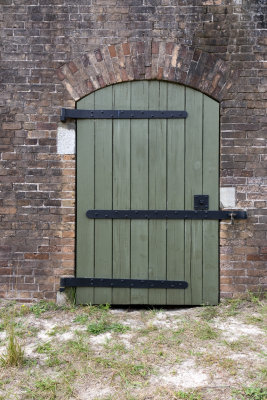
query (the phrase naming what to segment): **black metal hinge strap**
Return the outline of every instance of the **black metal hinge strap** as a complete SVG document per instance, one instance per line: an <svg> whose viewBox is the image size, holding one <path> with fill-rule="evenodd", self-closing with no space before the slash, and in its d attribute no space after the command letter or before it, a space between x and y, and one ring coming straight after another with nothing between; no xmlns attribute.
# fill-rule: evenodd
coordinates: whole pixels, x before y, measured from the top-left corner
<svg viewBox="0 0 267 400"><path fill-rule="evenodd" d="M65 288L70 287L94 287L129 288L151 288L180 289L185 289L188 287L188 283L186 281L152 280L128 279L118 279L96 278L77 278L68 277L60 279L60 291L64 291Z"/></svg>
<svg viewBox="0 0 267 400"><path fill-rule="evenodd" d="M154 110L156 111L148 110L86 110L68 109L62 108L61 111L61 116L60 118L62 122L66 122L66 118L83 119L176 119L187 118L188 115L186 111L162 111Z"/></svg>
<svg viewBox="0 0 267 400"><path fill-rule="evenodd" d="M248 214L244 211L225 211L217 210L219 211L207 210L89 210L86 212L86 216L91 219L202 219L211 220L236 219L246 219Z"/></svg>

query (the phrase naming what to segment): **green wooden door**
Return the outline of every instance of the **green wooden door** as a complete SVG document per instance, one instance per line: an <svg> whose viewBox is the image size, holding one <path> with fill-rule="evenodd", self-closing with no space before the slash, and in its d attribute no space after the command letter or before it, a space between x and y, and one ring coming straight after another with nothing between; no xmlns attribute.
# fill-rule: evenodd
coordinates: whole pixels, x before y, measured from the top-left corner
<svg viewBox="0 0 267 400"><path fill-rule="evenodd" d="M138 81L119 84L102 89L80 100L76 106L80 109L187 110L188 119L116 119L77 120L77 246L76 277L169 280L184 280L188 282L188 289L141 289L119 288L77 288L77 303L109 304L194 305L206 303L218 304L218 221L214 220L95 220L86 218L86 211L90 209L121 209L194 210L194 195L201 194L209 195L209 209L218 210L219 104L198 91L180 85L154 81Z"/></svg>

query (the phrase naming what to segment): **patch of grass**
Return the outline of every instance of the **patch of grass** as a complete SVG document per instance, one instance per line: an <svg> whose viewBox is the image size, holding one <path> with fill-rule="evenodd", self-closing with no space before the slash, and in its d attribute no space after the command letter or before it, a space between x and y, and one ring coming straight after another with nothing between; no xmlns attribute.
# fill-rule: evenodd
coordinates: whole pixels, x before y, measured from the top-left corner
<svg viewBox="0 0 267 400"><path fill-rule="evenodd" d="M50 391L55 392L57 383L56 380L53 379L49 377L46 377L46 378L36 381L35 386L37 388L42 390L43 391Z"/></svg>
<svg viewBox="0 0 267 400"><path fill-rule="evenodd" d="M201 394L196 392L197 391L180 391L182 390L175 392L174 395L176 396L175 399L195 400L202 400L203 398Z"/></svg>
<svg viewBox="0 0 267 400"><path fill-rule="evenodd" d="M259 373L261 377L261 379L265 381L266 379L267 381L267 368L264 367L259 369Z"/></svg>
<svg viewBox="0 0 267 400"><path fill-rule="evenodd" d="M88 315L86 314L79 314L81 315L77 315L74 319L73 322L83 324L87 324L88 322Z"/></svg>
<svg viewBox="0 0 267 400"><path fill-rule="evenodd" d="M249 386L251 387L244 387L240 390L234 390L232 393L238 397L233 397L234 400L266 400L267 396L267 388L254 386Z"/></svg>
<svg viewBox="0 0 267 400"><path fill-rule="evenodd" d="M52 354L45 362L46 366L50 367L54 367L62 364L64 362L57 357L57 356Z"/></svg>
<svg viewBox="0 0 267 400"><path fill-rule="evenodd" d="M80 354L82 353L88 355L90 351L90 347L89 344L85 343L83 342L85 341L78 339L80 340L70 340L66 341L65 346L66 349L72 354L76 354L76 353Z"/></svg>
<svg viewBox="0 0 267 400"><path fill-rule="evenodd" d="M146 326L138 330L138 333L144 336L145 336L151 333L151 332L158 331L158 327L157 326L152 324L153 323L148 323Z"/></svg>
<svg viewBox="0 0 267 400"><path fill-rule="evenodd" d="M0 308L0 318L4 319L5 320L9 318L10 318L11 313L14 317L16 315L15 304L16 304L15 301L11 301L9 302L5 302L3 307Z"/></svg>
<svg viewBox="0 0 267 400"><path fill-rule="evenodd" d="M226 307L224 310L224 315L228 317L231 316L235 316L238 314L240 307L244 304L244 300L237 298L235 299L233 299L227 300Z"/></svg>
<svg viewBox="0 0 267 400"><path fill-rule="evenodd" d="M233 360L229 358L222 358L218 360L218 364L219 366L227 371L232 375L236 375L237 371L236 366L236 362Z"/></svg>
<svg viewBox="0 0 267 400"><path fill-rule="evenodd" d="M51 342L48 342L41 344L37 346L36 351L37 353L42 354L50 353L52 350L52 346Z"/></svg>
<svg viewBox="0 0 267 400"><path fill-rule="evenodd" d="M244 337L243 339L242 337L237 340L233 341L229 342L231 341L224 340L223 343L233 351L242 351L250 347L250 343L248 339L249 338Z"/></svg>
<svg viewBox="0 0 267 400"><path fill-rule="evenodd" d="M21 345L20 344L16 335L15 330L14 324L12 321L8 321L6 325L6 328L8 340L6 351L6 354L0 358L1 364L4 366L20 366L23 364L24 360L24 352Z"/></svg>
<svg viewBox="0 0 267 400"><path fill-rule="evenodd" d="M37 317L38 317L42 314L48 311L55 310L58 308L56 304L54 302L44 301L46 300L41 300L41 301L35 304L30 307L30 311Z"/></svg>
<svg viewBox="0 0 267 400"><path fill-rule="evenodd" d="M69 305L75 306L76 300L76 288L72 287L70 287L65 289L65 294L67 298L69 303L71 304Z"/></svg>
<svg viewBox="0 0 267 400"><path fill-rule="evenodd" d="M178 335L182 335L185 331L185 327L184 326L177 329L173 332L173 335L178 336Z"/></svg>
<svg viewBox="0 0 267 400"><path fill-rule="evenodd" d="M95 363L98 364L112 372L113 377L118 376L122 379L123 383L132 384L131 377L139 377L146 378L150 371L150 367L143 363L138 363L123 361L118 361L117 358L115 360L101 357L95 357L94 360Z"/></svg>
<svg viewBox="0 0 267 400"><path fill-rule="evenodd" d="M51 336L56 336L58 334L64 333L68 331L70 327L68 326L55 326L52 330L48 332L48 335Z"/></svg>
<svg viewBox="0 0 267 400"><path fill-rule="evenodd" d="M14 325L16 335L21 338L22 337L26 334L28 330L26 326L24 325L22 321L17 321L19 322L15 322Z"/></svg>
<svg viewBox="0 0 267 400"><path fill-rule="evenodd" d="M128 351L126 347L123 343L116 343L114 344L109 342L105 344L104 343L104 348L111 354L124 354L128 353Z"/></svg>
<svg viewBox="0 0 267 400"><path fill-rule="evenodd" d="M219 367L223 369L229 373L231 375L236 375L237 371L237 365L235 361L229 358L225 357L224 357L220 354L212 353L208 353L204 352L206 353L202 353L194 354L197 356L200 363L205 365L206 366L212 366Z"/></svg>
<svg viewBox="0 0 267 400"><path fill-rule="evenodd" d="M27 327L27 332L26 332L28 336L36 336L36 335L40 330L40 328L32 326L31 327Z"/></svg>
<svg viewBox="0 0 267 400"><path fill-rule="evenodd" d="M18 316L24 316L30 313L31 311L29 306L24 304L22 304L18 310L17 312Z"/></svg>
<svg viewBox="0 0 267 400"><path fill-rule="evenodd" d="M218 338L218 332L214 329L206 322L204 323L199 323L195 324L193 332L193 335L197 338L203 340L213 340Z"/></svg>
<svg viewBox="0 0 267 400"><path fill-rule="evenodd" d="M110 304L106 303L107 304L97 305L92 306L92 305L87 306L87 310L90 315L107 313L110 309Z"/></svg>
<svg viewBox="0 0 267 400"><path fill-rule="evenodd" d="M58 348L52 347L52 343L51 342L47 342L37 346L36 351L37 353L42 354L46 354L48 358L45 361L45 362L48 367L52 367L57 366L63 363L63 359L62 361L59 357L60 351Z"/></svg>
<svg viewBox="0 0 267 400"><path fill-rule="evenodd" d="M34 387L25 387L26 393L32 397L29 397L33 400L55 400L56 398L57 385L57 381L49 377L44 378L36 380L33 386Z"/></svg>
<svg viewBox="0 0 267 400"><path fill-rule="evenodd" d="M216 317L217 317L219 313L218 311L218 307L212 306L204 306L204 308L200 315L202 319L204 319L206 321L210 321Z"/></svg>
<svg viewBox="0 0 267 400"><path fill-rule="evenodd" d="M262 306L262 304L261 300L262 300L267 297L267 294L263 292L260 292L256 293L248 291L247 294L247 300L254 304L261 306Z"/></svg>
<svg viewBox="0 0 267 400"><path fill-rule="evenodd" d="M88 324L87 331L90 333L94 335L98 335L104 333L113 331L114 332L124 333L125 332L130 329L128 326L123 325L119 323L109 323L108 321L104 320L101 321Z"/></svg>
<svg viewBox="0 0 267 400"><path fill-rule="evenodd" d="M263 323L263 318L258 316L247 316L246 318L246 322L250 324L254 324L258 325Z"/></svg>
<svg viewBox="0 0 267 400"><path fill-rule="evenodd" d="M160 308L153 307L149 309L149 313L153 316L154 316L158 314L163 312L164 310L161 308Z"/></svg>
<svg viewBox="0 0 267 400"><path fill-rule="evenodd" d="M3 387L11 382L11 379L9 378L4 378L6 379L1 379L0 382L0 388L4 388Z"/></svg>

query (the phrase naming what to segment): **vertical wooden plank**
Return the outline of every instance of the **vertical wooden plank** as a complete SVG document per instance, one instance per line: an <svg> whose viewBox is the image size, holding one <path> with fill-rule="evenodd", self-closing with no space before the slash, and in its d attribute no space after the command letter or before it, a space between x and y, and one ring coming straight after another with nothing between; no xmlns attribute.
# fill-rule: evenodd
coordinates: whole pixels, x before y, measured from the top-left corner
<svg viewBox="0 0 267 400"><path fill-rule="evenodd" d="M131 120L131 209L148 209L148 120ZM131 279L148 279L148 221L144 220L131 220ZM131 108L148 110L148 82L132 82L131 89ZM131 304L148 304L148 289L131 289Z"/></svg>
<svg viewBox="0 0 267 400"><path fill-rule="evenodd" d="M203 194L209 195L209 208L213 210L217 210L219 206L219 103L204 95L203 122ZM203 303L213 305L218 304L219 296L219 254L218 233L219 225L218 221L204 221L203 222Z"/></svg>
<svg viewBox="0 0 267 400"><path fill-rule="evenodd" d="M130 209L130 120L113 120L113 209ZM130 220L113 220L113 278L130 278ZM130 109L130 83L115 85L113 89L113 109ZM126 288L114 288L112 304L130 304L130 289Z"/></svg>
<svg viewBox="0 0 267 400"><path fill-rule="evenodd" d="M188 113L188 117L186 121L186 130L185 161L185 209L193 209L195 194L202 194L202 118L203 94L186 87L186 109ZM193 220L191 221L185 221L185 279L189 282L189 287L185 292L185 304L202 304L202 220Z"/></svg>
<svg viewBox="0 0 267 400"><path fill-rule="evenodd" d="M166 209L166 124L166 120L158 119L160 120L149 120L149 209ZM149 279L161 279L166 280L166 220L152 220L149 221ZM167 109L167 83L163 82L149 82L149 110ZM166 304L166 289L149 289L149 304L158 304L162 305Z"/></svg>
<svg viewBox="0 0 267 400"><path fill-rule="evenodd" d="M112 170L113 166L112 159L112 120L95 120L95 205L95 209L112 209ZM112 220L95 220L95 277L100 278L112 278ZM95 92L95 109L112 109L112 85L102 90ZM95 304L112 303L112 288L95 288Z"/></svg>
<svg viewBox="0 0 267 400"><path fill-rule="evenodd" d="M78 120L77 123L77 225L76 248L76 277L94 277L94 220L89 220L85 214L88 209L94 209L94 122L86 120ZM94 303L94 288L77 288L76 293L76 304ZM77 109L83 109L94 108L94 93L77 102Z"/></svg>
<svg viewBox="0 0 267 400"><path fill-rule="evenodd" d="M184 147L185 125L185 119L175 120L167 120L167 208L171 210L184 210ZM167 220L167 280L184 280L184 220ZM168 84L168 110L185 110L185 87L178 85ZM167 304L172 305L180 305L184 304L184 289L167 290Z"/></svg>

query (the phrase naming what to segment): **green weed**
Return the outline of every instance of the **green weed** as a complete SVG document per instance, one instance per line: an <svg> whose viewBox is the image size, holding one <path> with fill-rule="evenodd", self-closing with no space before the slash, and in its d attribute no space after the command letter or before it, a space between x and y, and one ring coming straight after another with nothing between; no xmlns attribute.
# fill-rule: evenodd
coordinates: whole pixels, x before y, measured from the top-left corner
<svg viewBox="0 0 267 400"><path fill-rule="evenodd" d="M88 313L92 315L102 313L107 313L110 309L110 304L106 303L107 304L97 305L94 306L90 305L88 307Z"/></svg>
<svg viewBox="0 0 267 400"><path fill-rule="evenodd" d="M30 307L30 311L33 312L36 317L38 317L42 314L46 312L51 310L55 310L58 308L56 304L52 302L44 301L46 300L41 300L41 301L35 304Z"/></svg>
<svg viewBox="0 0 267 400"><path fill-rule="evenodd" d="M247 337L242 337L237 340L229 342L230 341L224 340L223 343L233 351L243 351L245 347L246 348L250 347L250 343Z"/></svg>
<svg viewBox="0 0 267 400"><path fill-rule="evenodd" d="M49 333L48 331L48 335L51 336L56 336L58 334L64 333L68 331L70 327L68 326L55 326Z"/></svg>
<svg viewBox="0 0 267 400"><path fill-rule="evenodd" d="M51 342L48 342L41 344L37 346L36 351L37 353L42 354L50 353L52 351L52 347Z"/></svg>
<svg viewBox="0 0 267 400"><path fill-rule="evenodd" d="M233 394L238 396L237 397L233 397L233 400L266 400L267 398L267 388L252 386L248 387L245 387L240 390L237 390L233 391Z"/></svg>
<svg viewBox="0 0 267 400"><path fill-rule="evenodd" d="M36 335L39 331L40 329L36 327L32 326L31 327L27 327L27 328L26 332L27 336L36 336Z"/></svg>
<svg viewBox="0 0 267 400"><path fill-rule="evenodd" d="M186 392L182 391L179 391L175 392L175 398L179 399L194 400L201 400L203 399L202 395L194 391L188 391Z"/></svg>
<svg viewBox="0 0 267 400"><path fill-rule="evenodd" d="M72 287L70 287L65 289L65 294L71 306L75 306L76 302L76 288Z"/></svg>
<svg viewBox="0 0 267 400"><path fill-rule="evenodd" d="M59 349L53 348L51 342L47 342L37 346L36 351L37 353L42 354L46 354L47 356L47 358L45 362L47 366L52 367L57 366L63 363L63 361L58 357L59 355Z"/></svg>
<svg viewBox="0 0 267 400"><path fill-rule="evenodd" d="M94 360L96 364L99 364L105 368L112 371L113 376L120 376L120 377L124 382L129 383L129 379L134 376L140 377L144 378L145 377L149 374L150 368L143 363L139 363L137 364L129 362L123 361L119 361L113 359L109 359L100 357L95 357Z"/></svg>
<svg viewBox="0 0 267 400"><path fill-rule="evenodd" d="M86 324L88 321L88 315L86 314L79 314L81 315L77 315L74 319L73 322L82 324Z"/></svg>
<svg viewBox="0 0 267 400"><path fill-rule="evenodd" d="M193 333L195 337L200 339L203 340L209 340L216 339L218 336L218 332L214 329L207 323L203 323L199 324L199 323L195 325Z"/></svg>
<svg viewBox="0 0 267 400"><path fill-rule="evenodd" d="M49 377L45 377L47 378L40 379L35 381L34 386L33 388L29 387L25 387L26 393L31 396L31 400L55 400L56 398L57 385L57 381Z"/></svg>
<svg viewBox="0 0 267 400"><path fill-rule="evenodd" d="M130 329L130 328L126 326L119 323L109 323L108 321L102 320L102 321L91 323L88 325L87 330L90 333L94 335L98 335L107 332L112 332L110 331L116 332L123 333Z"/></svg>
<svg viewBox="0 0 267 400"><path fill-rule="evenodd" d="M114 344L110 341L104 345L105 349L109 351L110 354L124 354L128 353L128 351L124 344L120 343L116 343Z"/></svg>
<svg viewBox="0 0 267 400"><path fill-rule="evenodd" d="M139 331L138 329L138 333L144 336L145 336L151 333L152 332L158 331L158 327L157 326L152 324L153 323L148 323L145 327L140 329Z"/></svg>
<svg viewBox="0 0 267 400"><path fill-rule="evenodd" d="M8 340L6 352L6 354L0 358L2 366L19 366L23 364L24 360L24 352L21 346L15 333L14 323L12 321L8 321L6 325L6 328Z"/></svg>
<svg viewBox="0 0 267 400"><path fill-rule="evenodd" d="M73 354L74 353L84 353L87 355L90 351L90 349L89 344L85 343L81 340L68 340L65 345L67 350Z"/></svg>
<svg viewBox="0 0 267 400"><path fill-rule="evenodd" d="M248 291L247 294L247 300L254 304L261 306L262 306L262 304L261 299L262 301L265 297L266 299L267 294L263 292L260 292L256 293Z"/></svg>
<svg viewBox="0 0 267 400"><path fill-rule="evenodd" d="M218 316L218 307L210 306L204 306L204 308L202 312L201 313L201 318L207 321L211 321L214 318Z"/></svg>
<svg viewBox="0 0 267 400"><path fill-rule="evenodd" d="M240 308L244 302L244 300L237 298L235 299L227 300L227 306L225 310L224 311L224 315L227 316L236 316L238 313Z"/></svg>
<svg viewBox="0 0 267 400"><path fill-rule="evenodd" d="M48 367L52 367L60 365L64 362L62 361L55 355L51 355L46 361L45 363Z"/></svg>
<svg viewBox="0 0 267 400"><path fill-rule="evenodd" d="M50 391L55 392L57 383L54 379L47 377L41 380L36 381L35 386L37 388L42 390L43 391Z"/></svg>
<svg viewBox="0 0 267 400"><path fill-rule="evenodd" d="M266 380L267 378L267 368L264 367L259 369L259 373L262 379Z"/></svg>
<svg viewBox="0 0 267 400"><path fill-rule="evenodd" d="M254 316L247 316L246 318L246 322L250 324L255 324L257 325L263 323L263 319L262 317Z"/></svg>

